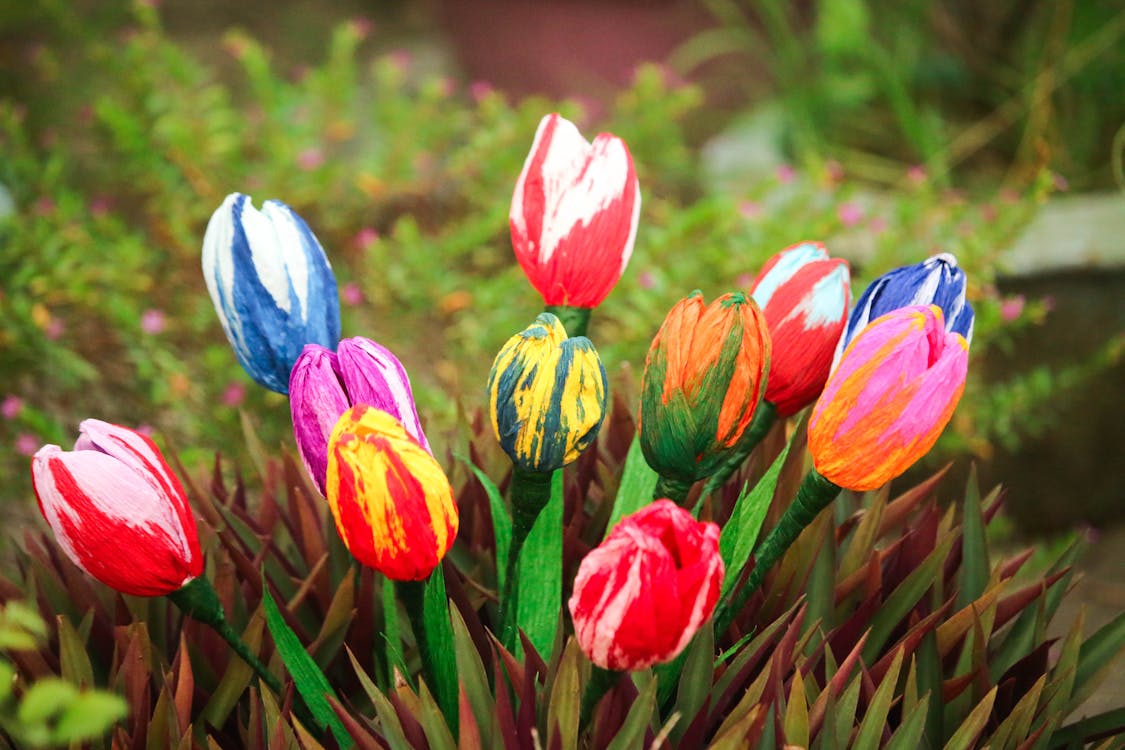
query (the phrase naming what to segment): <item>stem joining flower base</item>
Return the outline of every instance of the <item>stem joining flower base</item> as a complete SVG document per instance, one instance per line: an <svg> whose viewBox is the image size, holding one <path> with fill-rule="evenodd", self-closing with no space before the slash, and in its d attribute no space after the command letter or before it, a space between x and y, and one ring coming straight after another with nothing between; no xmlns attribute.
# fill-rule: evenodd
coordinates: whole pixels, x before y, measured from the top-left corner
<svg viewBox="0 0 1125 750"><path fill-rule="evenodd" d="M213 587L205 577L200 576L193 579L183 587L166 595L170 600L188 616L211 627L226 641L239 657L252 667L262 681L280 696L282 691L281 683L250 650L248 646L226 621L222 605Z"/></svg>
<svg viewBox="0 0 1125 750"><path fill-rule="evenodd" d="M653 500L668 498L682 507L686 501L688 495L694 482L690 482L674 478L661 475L656 483L653 494Z"/></svg>
<svg viewBox="0 0 1125 750"><path fill-rule="evenodd" d="M750 596L761 586L767 573L783 555L800 534L838 495L841 488L813 470L805 476L794 500L787 509L778 523L755 552L755 564L745 584L735 595L732 601L721 611L716 619L716 634L725 631L733 618L742 608Z"/></svg>
<svg viewBox="0 0 1125 750"><path fill-rule="evenodd" d="M442 660L448 662L451 655L440 650L452 648L451 630L448 638L443 639L440 631L448 629L448 609L444 613L445 623L427 622L426 609L426 594L427 580L417 581L395 581L395 587L409 618L421 659L423 673L451 730L456 733L458 725L458 710L455 663L453 667L452 682L447 678L448 663L443 670ZM440 566L430 575L443 576Z"/></svg>
<svg viewBox="0 0 1125 750"><path fill-rule="evenodd" d="M513 521L512 536L508 556L505 583L500 599L501 643L510 650L514 648L518 637L518 619L519 559L522 548L537 518L551 498L551 483L553 472L535 472L513 465L511 488L511 501Z"/></svg>
<svg viewBox="0 0 1125 750"><path fill-rule="evenodd" d="M589 321L593 308L583 308L560 305L549 305L545 307L545 311L553 314L559 318L569 337L586 336Z"/></svg>

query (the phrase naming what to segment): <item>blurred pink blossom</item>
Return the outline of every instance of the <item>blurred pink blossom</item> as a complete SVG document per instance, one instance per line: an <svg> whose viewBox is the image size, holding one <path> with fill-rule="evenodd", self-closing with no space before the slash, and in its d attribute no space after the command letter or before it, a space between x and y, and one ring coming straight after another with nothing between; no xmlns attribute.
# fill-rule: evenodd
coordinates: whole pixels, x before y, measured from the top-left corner
<svg viewBox="0 0 1125 750"><path fill-rule="evenodd" d="M374 22L370 18L363 16L358 16L351 19L348 23L349 28L356 34L358 38L363 39L367 38L374 30L375 26Z"/></svg>
<svg viewBox="0 0 1125 750"><path fill-rule="evenodd" d="M742 273L736 278L735 283L737 289L748 289L753 284L754 276L749 273Z"/></svg>
<svg viewBox="0 0 1125 750"><path fill-rule="evenodd" d="M14 419L18 415L22 408L23 404L22 400L18 397L13 395L7 395L0 404L0 416L8 420Z"/></svg>
<svg viewBox="0 0 1125 750"><path fill-rule="evenodd" d="M136 426L135 431L147 437L152 438L154 433L154 428L150 425L146 423L141 424Z"/></svg>
<svg viewBox="0 0 1125 750"><path fill-rule="evenodd" d="M1041 301L1046 312L1052 312L1056 307L1056 298L1052 295L1045 295Z"/></svg>
<svg viewBox="0 0 1125 750"><path fill-rule="evenodd" d="M782 164L777 167L775 172L777 180L783 184L787 184L793 181L796 176L796 171L790 164Z"/></svg>
<svg viewBox="0 0 1125 750"><path fill-rule="evenodd" d="M856 225L864 218L864 210L859 204L853 201L847 201L839 205L837 209L837 215L842 224L847 227L851 227Z"/></svg>
<svg viewBox="0 0 1125 750"><path fill-rule="evenodd" d="M999 310L1000 318L1006 322L1012 322L1018 319L1022 313L1024 309L1026 301L1024 295L1016 295L1002 300Z"/></svg>
<svg viewBox="0 0 1125 750"><path fill-rule="evenodd" d="M59 339L65 331L65 323L59 318L52 316L48 322L44 330L44 334L48 339L53 341Z"/></svg>
<svg viewBox="0 0 1125 750"><path fill-rule="evenodd" d="M21 433L16 437L15 444L15 448L18 453L24 456L33 456L39 449L41 444L39 439L36 435L28 433Z"/></svg>
<svg viewBox="0 0 1125 750"><path fill-rule="evenodd" d="M49 196L43 196L38 199L34 205L34 212L40 216L46 216L53 212L56 208L56 202Z"/></svg>
<svg viewBox="0 0 1125 750"><path fill-rule="evenodd" d="M349 282L344 284L341 290L340 295L344 302L351 306L361 305L364 300L362 291L359 285L355 282Z"/></svg>
<svg viewBox="0 0 1125 750"><path fill-rule="evenodd" d="M222 398L224 405L231 407L238 407L243 401L246 394L246 390L244 384L237 382L230 382L224 392Z"/></svg>
<svg viewBox="0 0 1125 750"><path fill-rule="evenodd" d="M166 324L166 317L163 311L155 308L151 308L144 311L141 317L140 326L143 332L152 335L158 334L165 330Z"/></svg>
<svg viewBox="0 0 1125 750"><path fill-rule="evenodd" d="M108 214L112 207L112 199L104 195L99 195L92 198L89 203L88 209L91 215L97 217L102 217Z"/></svg>
<svg viewBox="0 0 1125 750"><path fill-rule="evenodd" d="M1063 192L1067 191L1069 188L1069 182L1064 176L1058 173L1052 173L1052 183L1056 190Z"/></svg>
<svg viewBox="0 0 1125 750"><path fill-rule="evenodd" d="M325 161L325 155L322 148L314 146L301 151L297 156L296 160L299 167L305 171L311 171L321 166Z"/></svg>
<svg viewBox="0 0 1125 750"><path fill-rule="evenodd" d="M495 90L492 84L486 81L480 80L472 82L469 86L468 90L471 97L475 102L479 103L491 95Z"/></svg>
<svg viewBox="0 0 1125 750"><path fill-rule="evenodd" d="M830 160L825 163L825 170L828 180L833 183L839 183L845 178L845 171L843 165L839 162L835 160Z"/></svg>
<svg viewBox="0 0 1125 750"><path fill-rule="evenodd" d="M753 219L760 217L762 213L762 209L761 204L755 201L745 200L739 203L739 212L744 218Z"/></svg>
<svg viewBox="0 0 1125 750"><path fill-rule="evenodd" d="M369 249L373 244L379 240L379 234L373 227L364 227L359 230L354 237L353 241L358 249L363 250Z"/></svg>
<svg viewBox="0 0 1125 750"><path fill-rule="evenodd" d="M875 216L868 222L868 227L871 232L876 235L880 235L886 232L888 228L888 222L886 218L882 216Z"/></svg>
<svg viewBox="0 0 1125 750"><path fill-rule="evenodd" d="M388 53L387 58L392 65L401 72L407 72L413 61L413 56L409 51L402 49L398 49Z"/></svg>
<svg viewBox="0 0 1125 750"><path fill-rule="evenodd" d="M928 176L926 169L921 165L913 165L907 170L906 175L907 180L914 185L918 185L925 182L927 180Z"/></svg>
<svg viewBox="0 0 1125 750"><path fill-rule="evenodd" d="M638 285L643 289L647 290L652 289L655 285L655 278L651 271L646 270L640 272L638 276Z"/></svg>
<svg viewBox="0 0 1125 750"><path fill-rule="evenodd" d="M982 205L980 209L982 218L985 222L990 223L995 222L998 217L998 210L992 203L987 203Z"/></svg>

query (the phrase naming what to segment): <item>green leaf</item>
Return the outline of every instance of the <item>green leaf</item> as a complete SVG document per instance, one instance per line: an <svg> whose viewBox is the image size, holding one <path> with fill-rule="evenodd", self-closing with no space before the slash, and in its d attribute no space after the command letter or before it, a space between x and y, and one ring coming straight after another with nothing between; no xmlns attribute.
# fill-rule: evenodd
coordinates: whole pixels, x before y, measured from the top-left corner
<svg viewBox="0 0 1125 750"><path fill-rule="evenodd" d="M497 730L495 706L482 660L472 641L460 612L456 607L451 607L451 612L456 655L456 665L461 684L474 716L483 748L494 746L493 736ZM506 689L502 685L498 689Z"/></svg>
<svg viewBox="0 0 1125 750"><path fill-rule="evenodd" d="M393 706L383 693L376 688L368 677L364 688L370 685L371 691L367 692L371 699L378 717L382 736L390 746L391 750L415 750L406 737L397 714ZM353 661L357 674L361 675L361 681L365 676L352 656Z"/></svg>
<svg viewBox="0 0 1125 750"><path fill-rule="evenodd" d="M434 686L435 693L451 727L457 727L459 685L454 635L451 623L449 602L446 592L442 570L440 566L429 577L425 585L424 600L424 627L433 663L434 677L438 684Z"/></svg>
<svg viewBox="0 0 1125 750"><path fill-rule="evenodd" d="M446 719L424 681L419 680L419 697L421 708L418 718L431 750L455 750L456 744Z"/></svg>
<svg viewBox="0 0 1125 750"><path fill-rule="evenodd" d="M809 747L809 715L804 683L800 669L798 669L793 676L783 724L785 733L785 741L787 745L795 745L799 747Z"/></svg>
<svg viewBox="0 0 1125 750"><path fill-rule="evenodd" d="M576 640L571 637L564 648L555 678L551 689L547 712L547 746L554 747L556 737L562 750L576 750L583 684L581 664L583 658Z"/></svg>
<svg viewBox="0 0 1125 750"><path fill-rule="evenodd" d="M1039 704L1039 698L1047 681L1047 675L1042 675L1025 695L1020 700L1012 711L1001 723L996 731L988 741L989 746L995 750L1013 750L1027 735Z"/></svg>
<svg viewBox="0 0 1125 750"><path fill-rule="evenodd" d="M953 537L947 537L894 591L872 617L869 636L864 648L863 655L864 663L873 664L882 652L887 640L900 622L934 584L939 569L944 563L953 541Z"/></svg>
<svg viewBox="0 0 1125 750"><path fill-rule="evenodd" d="M399 618L398 606L393 583L388 579L383 579L381 584L382 590L382 607L384 626L382 636L385 643L385 654L387 669L387 687L393 686L395 682L394 673L396 668L403 679L410 680L410 672L406 664L402 646L402 633Z"/></svg>
<svg viewBox="0 0 1125 750"><path fill-rule="evenodd" d="M903 658L903 649L899 648L896 652L891 665L883 680L876 690L862 722L854 744L855 748L875 748L880 746L890 706L895 697L895 689Z"/></svg>
<svg viewBox="0 0 1125 750"><path fill-rule="evenodd" d="M998 687L993 687L985 697L975 707L961 725L950 738L942 750L968 750L973 747L976 740L983 729L990 716L997 692Z"/></svg>
<svg viewBox="0 0 1125 750"><path fill-rule="evenodd" d="M52 741L62 744L96 738L106 732L115 723L128 714L128 706L123 698L114 694L98 690L90 690L79 694L66 706L52 732Z"/></svg>
<svg viewBox="0 0 1125 750"><path fill-rule="evenodd" d="M655 713L657 680L650 678L632 705L626 718L620 729L608 746L606 750L642 750L646 732Z"/></svg>
<svg viewBox="0 0 1125 750"><path fill-rule="evenodd" d="M11 695L16 672L13 666L9 662L4 659L0 658L0 704L6 702Z"/></svg>
<svg viewBox="0 0 1125 750"><path fill-rule="evenodd" d="M78 689L72 684L60 678L48 677L35 682L24 695L20 703L17 714L18 720L24 724L39 724L47 721L68 707L78 697Z"/></svg>
<svg viewBox="0 0 1125 750"><path fill-rule="evenodd" d="M835 724L833 728L837 747L850 747L849 740L855 720L862 682L862 675L857 675L852 680L837 704L837 712Z"/></svg>
<svg viewBox="0 0 1125 750"><path fill-rule="evenodd" d="M326 677L300 642L296 635L284 620L267 586L263 585L263 604L267 626L273 639L279 655L293 679L296 689L320 727L330 729L341 748L350 748L353 743L345 728L328 701L328 696L336 697Z"/></svg>
<svg viewBox="0 0 1125 750"><path fill-rule="evenodd" d="M94 686L93 670L85 640L74 627L67 618L61 616L58 620L58 631L60 666L60 670L63 677L80 687ZM92 620L93 610L87 613L87 619Z"/></svg>
<svg viewBox="0 0 1125 750"><path fill-rule="evenodd" d="M680 673L675 708L680 715L680 720L671 732L671 738L677 743L706 702L711 692L714 670L714 645L713 622L709 620L697 633L688 646L682 672Z"/></svg>
<svg viewBox="0 0 1125 750"><path fill-rule="evenodd" d="M465 457L455 453L456 457L460 459L471 470L483 487L489 500L494 535L496 545L495 554L497 573L497 591L503 591L507 570L507 563L512 534L512 521L510 513L504 502L499 489L483 471Z"/></svg>
<svg viewBox="0 0 1125 750"><path fill-rule="evenodd" d="M925 730L925 722L928 706L928 702L922 701L916 705L899 727L886 746L886 750L913 750L923 746L921 741Z"/></svg>
<svg viewBox="0 0 1125 750"><path fill-rule="evenodd" d="M562 602L562 568L563 472L555 471L552 478L551 498L536 520L520 555L520 566L530 574L520 576L518 599L518 622L537 651L542 654L550 654L555 639Z"/></svg>
<svg viewBox="0 0 1125 750"><path fill-rule="evenodd" d="M1074 685L1076 696L1085 694L1081 689L1097 673L1114 662L1120 656L1125 645L1125 612L1123 612L1096 632L1082 644L1079 653Z"/></svg>
<svg viewBox="0 0 1125 750"><path fill-rule="evenodd" d="M981 499L977 479L975 462L971 467L964 498L962 535L963 541L962 563L959 581L959 588L956 600L956 609L960 610L979 598L984 592L988 582L991 569L986 541Z"/></svg>
<svg viewBox="0 0 1125 750"><path fill-rule="evenodd" d="M755 487L741 493L735 504L730 518L721 531L720 540L720 552L725 568L721 599L725 597L740 578L753 550L773 497L784 462L792 445L790 441Z"/></svg>
<svg viewBox="0 0 1125 750"><path fill-rule="evenodd" d="M627 455L620 484L605 532L607 537L621 518L639 510L651 502L659 475L645 462L639 438L635 435Z"/></svg>

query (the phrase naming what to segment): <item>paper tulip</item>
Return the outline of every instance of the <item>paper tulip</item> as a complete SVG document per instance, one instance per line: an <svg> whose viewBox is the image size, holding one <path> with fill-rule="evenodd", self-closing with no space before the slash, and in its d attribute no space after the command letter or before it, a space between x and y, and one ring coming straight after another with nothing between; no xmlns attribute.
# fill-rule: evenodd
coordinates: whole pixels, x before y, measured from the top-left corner
<svg viewBox="0 0 1125 750"><path fill-rule="evenodd" d="M606 407L607 380L605 370L592 343L586 337L569 337L557 317L543 312L530 327L512 337L504 344L493 363L488 382L490 412L495 435L516 466L528 471L549 472L572 462L592 443L602 423Z"/></svg>
<svg viewBox="0 0 1125 750"><path fill-rule="evenodd" d="M832 367L836 367L845 349L862 329L875 319L894 310L910 306L935 304L942 309L947 331L958 333L971 343L974 318L973 308L966 300L966 277L952 254L943 253L916 264L895 269L879 277L868 286L859 298L849 318L846 328L837 345Z"/></svg>
<svg viewBox="0 0 1125 750"><path fill-rule="evenodd" d="M510 213L510 229L516 257L534 287L541 293L547 305L592 308L601 303L619 279L632 253L639 218L640 194L632 160L625 142L605 132L588 143L573 124L555 113L542 118L531 149L515 187Z"/></svg>
<svg viewBox="0 0 1125 750"><path fill-rule="evenodd" d="M210 219L203 242L202 265L206 284L226 335L239 361L254 380L273 391L287 394L290 370L306 344L314 343L331 349L336 347L340 334L339 304L336 281L322 247L304 221L282 202L268 199L259 212L246 195L236 193L229 195Z"/></svg>
<svg viewBox="0 0 1125 750"><path fill-rule="evenodd" d="M161 596L177 590L202 574L203 563L194 518L182 486L151 439L132 430L93 419L83 421L73 451L65 451L55 445L44 446L32 458L32 477L40 509L63 551L76 565L101 582L122 593L141 596Z"/></svg>
<svg viewBox="0 0 1125 750"><path fill-rule="evenodd" d="M696 522L690 513L668 500L660 500L621 520L604 542L582 559L569 603L579 646L595 665L607 670L639 670L674 659L685 648L702 624L712 615L725 571L718 549L719 531L717 524Z"/></svg>
<svg viewBox="0 0 1125 750"><path fill-rule="evenodd" d="M641 443L646 460L660 475L689 484L714 472L748 427L764 390L770 366L771 342L764 316L756 303L740 293L725 294L707 306L698 291L673 306L649 348L642 379L642 394L639 426Z"/></svg>
<svg viewBox="0 0 1125 750"><path fill-rule="evenodd" d="M827 380L834 353L848 316L849 286L849 266L843 259L830 259L823 243L805 242L790 247L773 256L762 269L749 291L764 313L772 342L772 356L764 399L775 407L779 416L786 417L796 413L815 400Z"/></svg>
<svg viewBox="0 0 1125 750"><path fill-rule="evenodd" d="M408 376L402 365L390 350L369 339L355 337L342 340L336 352L315 344L307 345L293 367L289 382L290 405L295 438L299 454L310 475L324 493L328 459L327 448L330 435L341 415L352 405L365 404L387 412L403 423L408 433L429 453L431 449L420 425Z"/></svg>
<svg viewBox="0 0 1125 750"><path fill-rule="evenodd" d="M859 491L874 489L900 475L931 448L951 417L964 389L968 362L968 342L960 334L946 331L941 309L937 305L907 307L877 318L862 331L845 351L812 412L808 430L808 444L817 471L833 484Z"/></svg>
<svg viewBox="0 0 1125 750"><path fill-rule="evenodd" d="M326 496L340 536L356 560L393 579L401 581L422 580L432 572L450 548L458 530L459 518L449 481L436 461L393 415L373 407L358 404L346 411L336 424L329 439Z"/></svg>

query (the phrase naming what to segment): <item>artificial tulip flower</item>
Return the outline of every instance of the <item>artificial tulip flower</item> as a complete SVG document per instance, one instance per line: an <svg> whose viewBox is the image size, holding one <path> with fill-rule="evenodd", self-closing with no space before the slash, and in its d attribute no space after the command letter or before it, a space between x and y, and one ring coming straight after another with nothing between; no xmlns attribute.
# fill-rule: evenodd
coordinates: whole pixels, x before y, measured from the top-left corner
<svg viewBox="0 0 1125 750"><path fill-rule="evenodd" d="M764 316L756 303L740 293L727 293L706 306L700 293L695 292L672 307L651 345L642 377L642 393L639 426L641 443L647 463L661 475L682 483L691 483L714 472L741 438L752 419L766 385L771 355L771 341Z"/></svg>
<svg viewBox="0 0 1125 750"><path fill-rule="evenodd" d="M953 254L941 253L919 263L894 269L874 280L860 296L837 345L832 368L837 366L845 349L863 328L877 318L891 311L910 306L935 304L942 310L947 331L958 333L971 343L974 318L973 309L966 299L966 277Z"/></svg>
<svg viewBox="0 0 1125 750"><path fill-rule="evenodd" d="M246 195L236 193L229 195L211 217L203 242L202 264L206 285L226 334L239 361L255 381L272 391L287 394L291 368L306 344L314 343L334 350L341 336L337 283L323 249L305 222L284 203L268 199L259 212Z"/></svg>
<svg viewBox="0 0 1125 750"><path fill-rule="evenodd" d="M772 342L772 356L764 399L776 408L778 416L787 417L799 411L816 399L827 380L834 353L848 316L849 288L849 269L846 260L829 258L825 245L818 242L803 242L782 250L766 263L749 290L765 316Z"/></svg>
<svg viewBox="0 0 1125 750"><path fill-rule="evenodd" d="M122 593L141 596L162 596L182 588L202 573L203 563L194 518L183 489L153 441L142 433L90 418L80 424L80 435L71 452L54 445L43 446L32 458L32 477L40 509L64 553L79 567L98 580Z"/></svg>
<svg viewBox="0 0 1125 750"><path fill-rule="evenodd" d="M630 152L622 139L602 132L589 144L572 123L555 113L542 118L531 149L515 187L510 213L510 227L515 256L534 287L539 291L547 305L592 308L601 303L619 279L632 253L637 229L640 206L639 188Z"/></svg>
<svg viewBox="0 0 1125 750"><path fill-rule="evenodd" d="M377 408L361 404L350 408L340 417L331 434L328 445L326 496L341 538L358 561L397 581L418 581L427 577L450 549L458 529L459 519L450 484L439 464L397 418Z"/></svg>
<svg viewBox="0 0 1125 750"><path fill-rule="evenodd" d="M690 513L668 500L660 500L622 519L602 544L589 553L580 564L569 605L579 646L595 665L608 670L638 670L672 660L681 653L715 608L725 571L718 547L720 531L715 523L694 521Z"/></svg>
<svg viewBox="0 0 1125 750"><path fill-rule="evenodd" d="M606 407L607 381L605 370L592 343L585 337L569 337L557 317L550 313L541 313L531 326L510 338L500 350L491 368L488 385L490 412L495 435L516 466L527 471L550 472L574 461L593 441L602 423Z"/></svg>
<svg viewBox="0 0 1125 750"><path fill-rule="evenodd" d="M969 344L961 334L947 331L941 309L935 305L906 307L884 315L865 327L845 351L813 410L808 429L808 443L817 473L836 485L859 491L874 489L899 476L931 448L950 419L964 389L967 372Z"/></svg>
<svg viewBox="0 0 1125 750"><path fill-rule="evenodd" d="M431 452L418 417L408 376L402 365L390 350L367 338L355 337L341 341L336 352L315 344L308 344L292 368L289 383L290 404L295 438L300 456L309 473L323 494L328 463L327 450L329 437L340 416L352 405L366 404L387 412L403 423L407 431L427 452Z"/></svg>

